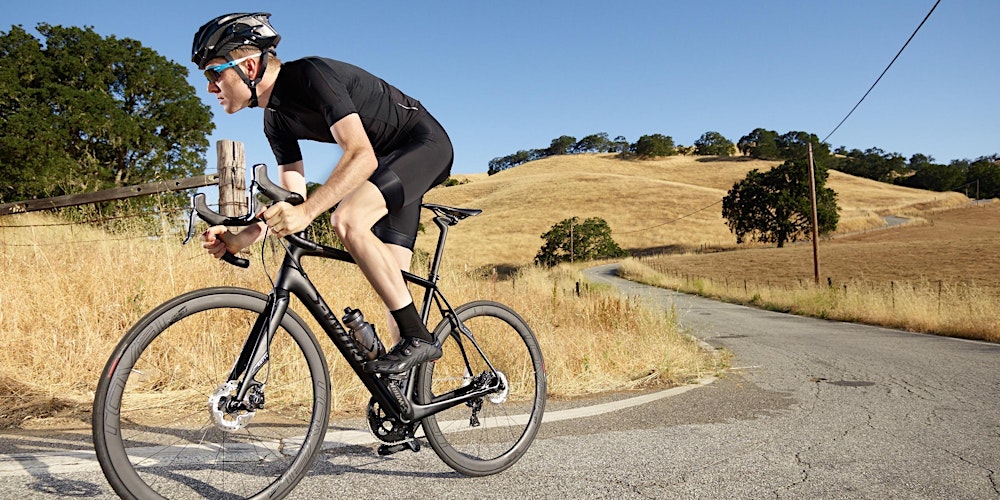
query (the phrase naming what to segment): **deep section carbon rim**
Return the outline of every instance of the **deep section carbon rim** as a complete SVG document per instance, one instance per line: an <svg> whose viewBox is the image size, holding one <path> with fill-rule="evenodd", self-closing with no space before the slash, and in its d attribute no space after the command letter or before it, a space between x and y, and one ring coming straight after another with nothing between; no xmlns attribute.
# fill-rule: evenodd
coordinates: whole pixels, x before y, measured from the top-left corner
<svg viewBox="0 0 1000 500"><path fill-rule="evenodd" d="M263 385L250 393L261 408L251 411L235 409L233 390L223 385L252 326L265 305L266 297L251 291L235 289L216 289L193 292L165 304L138 323L122 342L103 373L95 401L94 428L95 447L106 477L119 495L128 498L279 498L287 494L308 470L322 442L328 419L328 372L315 339L295 317L287 313L271 345L270 358L255 378Z"/></svg>
<svg viewBox="0 0 1000 500"><path fill-rule="evenodd" d="M424 403L434 401L451 391L468 385L485 384L499 387L490 394L424 419L423 425L428 441L444 462L465 475L479 476L497 473L511 466L525 453L536 435L544 411L546 394L546 379L542 355L534 335L522 318L505 306L490 301L482 301L463 305L455 311L482 351L482 356L469 338L456 332L446 319L435 331L442 340L443 356L439 361L426 364L420 372L419 400ZM491 370L483 356L487 357L496 371Z"/></svg>

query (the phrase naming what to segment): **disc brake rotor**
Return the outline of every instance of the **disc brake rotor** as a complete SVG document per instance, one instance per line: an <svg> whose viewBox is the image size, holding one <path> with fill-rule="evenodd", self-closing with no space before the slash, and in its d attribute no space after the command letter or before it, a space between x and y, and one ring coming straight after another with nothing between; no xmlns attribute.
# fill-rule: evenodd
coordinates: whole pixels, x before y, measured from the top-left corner
<svg viewBox="0 0 1000 500"><path fill-rule="evenodd" d="M497 370L496 373L499 379L500 385L501 387L499 391L487 397L492 404L501 404L505 402L509 394L509 385L507 377L502 371Z"/></svg>
<svg viewBox="0 0 1000 500"><path fill-rule="evenodd" d="M230 410L230 400L236 396L236 391L238 386L236 381L230 381L221 385L208 399L208 408L214 424L220 429L227 432L234 432L240 430L248 424L255 414L255 411L251 411L244 409Z"/></svg>

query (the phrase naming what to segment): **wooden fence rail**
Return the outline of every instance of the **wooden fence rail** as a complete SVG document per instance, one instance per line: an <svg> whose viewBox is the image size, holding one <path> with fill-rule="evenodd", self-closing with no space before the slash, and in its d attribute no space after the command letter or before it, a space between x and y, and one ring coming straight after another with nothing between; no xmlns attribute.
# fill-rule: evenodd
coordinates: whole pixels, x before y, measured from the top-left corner
<svg viewBox="0 0 1000 500"><path fill-rule="evenodd" d="M228 140L221 140L217 142L218 160L218 171L225 175L211 174L179 179L142 184L86 193L0 204L0 216L59 208L124 199L173 191L178 191L214 185L219 185L223 209L227 215L240 215L246 211L246 201L241 201L245 187L245 166L242 143Z"/></svg>

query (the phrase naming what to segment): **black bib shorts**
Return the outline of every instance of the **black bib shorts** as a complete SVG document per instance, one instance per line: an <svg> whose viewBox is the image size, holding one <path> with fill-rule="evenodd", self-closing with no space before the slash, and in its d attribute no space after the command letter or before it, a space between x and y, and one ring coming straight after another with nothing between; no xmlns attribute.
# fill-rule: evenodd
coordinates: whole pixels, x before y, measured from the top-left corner
<svg viewBox="0 0 1000 500"><path fill-rule="evenodd" d="M379 166L369 180L379 189L386 201L389 214L379 221L372 229L378 238L385 243L398 245L413 250L415 244L423 195L433 187L445 181L449 177L453 161L453 149L450 139L439 123L430 115L423 110L423 116L411 130L409 140L391 153L378 159Z"/></svg>

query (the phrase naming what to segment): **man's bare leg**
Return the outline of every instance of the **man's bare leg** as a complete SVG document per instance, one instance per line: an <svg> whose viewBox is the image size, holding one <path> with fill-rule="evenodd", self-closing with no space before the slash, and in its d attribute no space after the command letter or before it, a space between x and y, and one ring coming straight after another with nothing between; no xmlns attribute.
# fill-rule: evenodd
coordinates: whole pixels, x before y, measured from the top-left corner
<svg viewBox="0 0 1000 500"><path fill-rule="evenodd" d="M332 222L335 231L379 296L390 310L396 310L407 305L413 301L400 271L399 260L383 241L378 239L371 230L375 223L388 213L385 200L376 186L367 181L343 200L333 215Z"/></svg>
<svg viewBox="0 0 1000 500"><path fill-rule="evenodd" d="M405 247L391 244L386 245L389 250L394 256L401 271L410 271L413 253L414 252ZM386 308L386 313L388 330L390 341L387 345L391 347L399 343L400 339L399 328L395 321L390 309Z"/></svg>
<svg viewBox="0 0 1000 500"><path fill-rule="evenodd" d="M432 336L422 322L400 271L399 256L373 234L371 230L375 223L388 213L384 197L374 184L366 182L343 200L335 212L332 220L335 231L377 293L389 309L398 327L401 341L390 352L376 360L368 362L365 367L366 371L378 373L403 373L420 363L441 357L441 348L435 345Z"/></svg>

